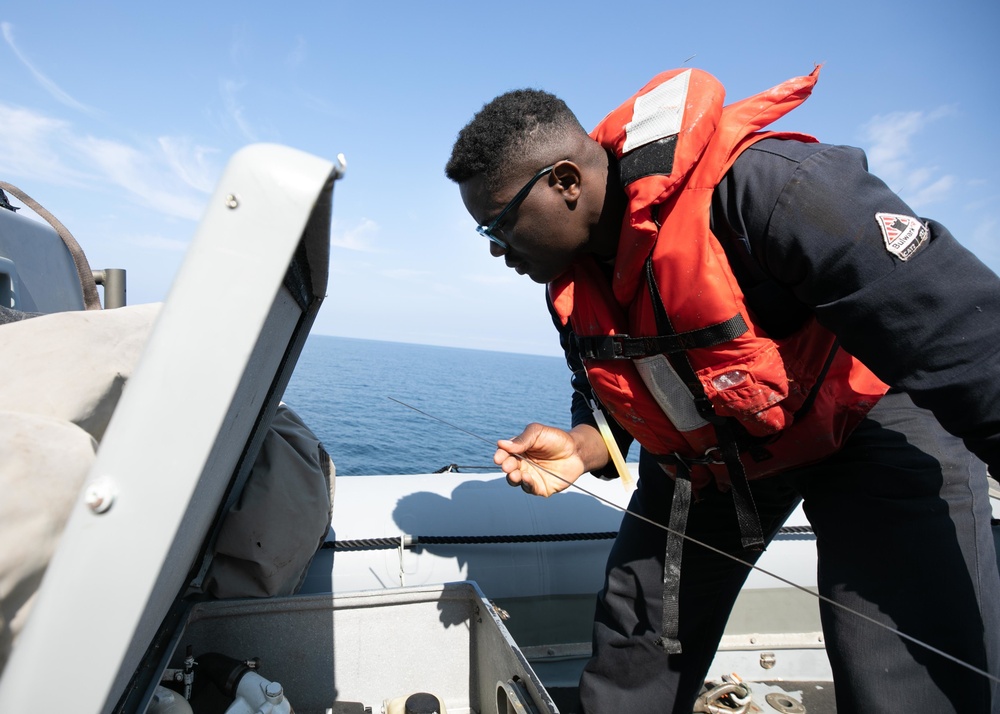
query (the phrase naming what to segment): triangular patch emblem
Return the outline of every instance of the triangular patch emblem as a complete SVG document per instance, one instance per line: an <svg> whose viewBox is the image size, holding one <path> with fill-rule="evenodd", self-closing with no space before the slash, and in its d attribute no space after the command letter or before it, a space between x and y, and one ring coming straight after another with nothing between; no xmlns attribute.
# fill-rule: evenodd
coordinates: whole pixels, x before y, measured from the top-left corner
<svg viewBox="0 0 1000 714"><path fill-rule="evenodd" d="M876 213L875 217L883 236L887 250L903 261L908 260L926 240L928 236L928 231L925 225L916 218L900 214Z"/></svg>

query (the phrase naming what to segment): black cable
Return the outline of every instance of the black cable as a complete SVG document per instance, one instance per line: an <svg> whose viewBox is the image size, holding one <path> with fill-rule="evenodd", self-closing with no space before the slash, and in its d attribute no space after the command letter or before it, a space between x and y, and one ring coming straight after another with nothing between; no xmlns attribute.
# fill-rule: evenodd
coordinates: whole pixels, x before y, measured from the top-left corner
<svg viewBox="0 0 1000 714"><path fill-rule="evenodd" d="M440 536L406 536L328 541L322 544L322 549L332 549L336 551L347 551L393 549L400 547L401 541L407 546L434 545L468 545L579 541L612 540L617 536L616 530L606 532L538 534L526 535ZM812 534L812 528L808 526L787 526L780 529L777 535L800 534Z"/></svg>

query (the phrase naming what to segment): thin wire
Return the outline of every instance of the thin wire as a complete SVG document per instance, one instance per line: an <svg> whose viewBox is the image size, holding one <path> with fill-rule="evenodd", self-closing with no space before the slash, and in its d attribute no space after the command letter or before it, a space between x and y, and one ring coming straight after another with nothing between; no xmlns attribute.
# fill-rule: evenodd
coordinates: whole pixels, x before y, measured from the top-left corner
<svg viewBox="0 0 1000 714"><path fill-rule="evenodd" d="M714 553L725 557L739 564L762 573L818 599L845 612L871 623L990 680L1000 683L1000 678L985 671L933 646L819 593L814 592L803 586L768 570L671 528L619 505L566 479L526 457L518 455L512 455L518 459L526 462L543 472L611 507L660 529L683 538ZM493 441L390 396L390 400L463 433L491 445L496 443Z"/></svg>

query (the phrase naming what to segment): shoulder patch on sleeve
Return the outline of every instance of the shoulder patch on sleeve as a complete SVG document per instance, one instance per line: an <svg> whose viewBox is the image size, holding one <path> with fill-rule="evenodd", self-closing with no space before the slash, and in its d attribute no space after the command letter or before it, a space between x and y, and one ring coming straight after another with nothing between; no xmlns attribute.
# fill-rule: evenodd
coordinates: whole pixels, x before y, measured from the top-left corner
<svg viewBox="0 0 1000 714"><path fill-rule="evenodd" d="M875 218L881 231L887 250L902 261L907 261L928 238L928 228L920 221L914 217L899 214L881 213L876 213Z"/></svg>

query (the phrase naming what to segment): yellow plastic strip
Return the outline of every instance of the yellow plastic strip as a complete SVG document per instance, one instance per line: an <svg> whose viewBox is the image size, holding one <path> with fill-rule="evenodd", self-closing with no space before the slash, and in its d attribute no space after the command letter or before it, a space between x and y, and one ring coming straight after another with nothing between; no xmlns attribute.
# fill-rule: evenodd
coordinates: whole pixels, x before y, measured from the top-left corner
<svg viewBox="0 0 1000 714"><path fill-rule="evenodd" d="M625 460L611 431L610 427L603 412L600 408L594 408L593 413L600 432L626 492L629 492L635 489L635 482L625 462Z"/></svg>

